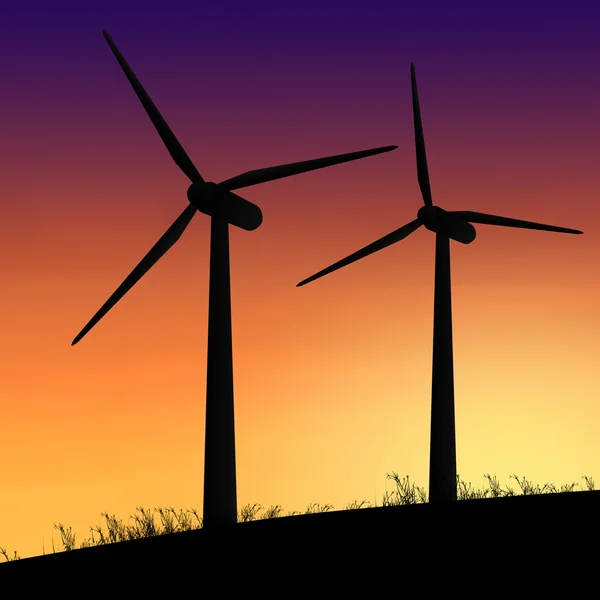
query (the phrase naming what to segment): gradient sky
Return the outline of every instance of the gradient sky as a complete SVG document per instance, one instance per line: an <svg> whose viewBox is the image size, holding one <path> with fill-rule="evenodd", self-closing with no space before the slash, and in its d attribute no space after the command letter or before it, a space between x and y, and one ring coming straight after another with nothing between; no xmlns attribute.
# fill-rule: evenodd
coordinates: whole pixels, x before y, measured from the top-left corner
<svg viewBox="0 0 600 600"><path fill-rule="evenodd" d="M451 244L458 473L479 488L488 472L509 485L512 473L541 483L583 483L582 475L600 478L599 396L600 204L600 44L596 2L571 2L560 11L542 2L400 2L396 1L220 2L3 2L0 17L0 270L2 282L0 393L0 546L27 556L50 550L54 522L73 527L79 542L105 511L125 520L138 507L202 508L209 243L209 219L199 213L180 241L78 346L69 343L185 207L188 181L173 163L101 34L108 30L205 179L220 181L250 169L391 144L400 146L391 153L239 191L263 210L264 224L254 233L230 228L238 488L238 507L252 502L302 511L312 501L341 508L355 500L380 501L392 471L428 487L433 295L434 235L423 228L402 242L300 289L299 281L415 218L422 203L417 183L410 88L410 62L416 65L434 203L450 210L473 210L582 229L583 237L479 225L473 245Z"/></svg>

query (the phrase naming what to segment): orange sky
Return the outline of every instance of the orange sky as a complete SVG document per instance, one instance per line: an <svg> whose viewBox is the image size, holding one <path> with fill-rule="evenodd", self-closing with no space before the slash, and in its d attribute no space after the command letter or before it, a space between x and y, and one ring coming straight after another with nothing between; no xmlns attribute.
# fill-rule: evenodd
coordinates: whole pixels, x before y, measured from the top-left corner
<svg viewBox="0 0 600 600"><path fill-rule="evenodd" d="M510 59L471 82L468 63L453 66L465 90L445 75L451 58L429 56L418 44L402 49L374 75L385 95L353 101L339 80L330 84L311 54L297 81L271 93L288 93L286 109L272 114L258 102L271 94L263 79L260 90L247 86L251 109L212 89L209 109L201 110L200 76L184 95L193 53L172 73L167 64L178 57L177 47L165 50L160 69L150 62L164 51L167 36L134 34L113 14L99 25L66 40L95 66L62 99L49 76L39 84L48 97L43 112L35 99L18 100L28 81L15 78L5 102L14 115L0 144L3 306L0 317L4 353L0 369L1 419L0 546L28 557L50 548L53 522L71 526L81 540L105 511L125 519L139 506L202 507L209 230L209 219L199 214L178 243L78 346L70 347L71 340L185 207L187 182L168 156L100 34L101 27L113 24L112 34L205 178L219 180L253 168L390 144L400 147L393 153L239 191L263 210L264 224L254 233L231 229L231 255L238 501L301 510L314 501L342 508L354 500L380 500L392 470L428 486L433 294L434 235L422 228L401 243L300 289L294 286L304 278L415 218L421 201L416 179L409 76L411 59L417 66L434 202L449 210L473 210L582 229L583 237L477 225L478 238L469 247L451 243L458 472L479 488L488 472L507 484L512 473L540 483L582 482L583 475L599 478L598 406L599 270L600 242L597 109L598 87L579 106L577 131L568 128L573 101L546 93L563 88L559 75L548 67L542 79L530 79L523 70L514 74L525 91L509 91ZM321 99L294 101L295 88L319 89L323 85ZM267 64L264 78L277 76L276 64ZM350 78L352 59L347 61L343 80ZM166 84L177 86L178 94L165 93Z"/></svg>

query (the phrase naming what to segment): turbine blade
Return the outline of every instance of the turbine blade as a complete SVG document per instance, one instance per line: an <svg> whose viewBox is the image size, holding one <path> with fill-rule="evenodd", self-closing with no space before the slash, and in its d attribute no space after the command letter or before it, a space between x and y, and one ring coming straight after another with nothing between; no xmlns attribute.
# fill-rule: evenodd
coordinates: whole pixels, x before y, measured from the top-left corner
<svg viewBox="0 0 600 600"><path fill-rule="evenodd" d="M470 211L448 211L452 214L460 217L468 222L475 223L520 228L558 232L574 234L582 234L583 232L579 230L566 228L505 217L493 215Z"/></svg>
<svg viewBox="0 0 600 600"><path fill-rule="evenodd" d="M106 31L102 31L106 40L128 79L166 147L169 153L177 165L192 182L203 181L202 177L171 130L162 116L110 36Z"/></svg>
<svg viewBox="0 0 600 600"><path fill-rule="evenodd" d="M231 191L232 190L259 184L290 176L371 156L391 151L397 148L397 146L387 146L378 148L344 154L270 167L249 171L224 181L219 184L219 186Z"/></svg>
<svg viewBox="0 0 600 600"><path fill-rule="evenodd" d="M417 164L418 180L422 195L425 205L432 206L432 199L426 154L422 123L414 64L411 64L411 77L415 140Z"/></svg>
<svg viewBox="0 0 600 600"><path fill-rule="evenodd" d="M298 283L296 287L302 286L354 262L369 255L387 247L405 238L420 227L421 223L417 219L396 230L343 259L339 261L306 279Z"/></svg>
<svg viewBox="0 0 600 600"><path fill-rule="evenodd" d="M196 212L196 208L190 204L182 213L118 288L76 337L71 344L72 346L79 342L94 326L141 278L178 240Z"/></svg>

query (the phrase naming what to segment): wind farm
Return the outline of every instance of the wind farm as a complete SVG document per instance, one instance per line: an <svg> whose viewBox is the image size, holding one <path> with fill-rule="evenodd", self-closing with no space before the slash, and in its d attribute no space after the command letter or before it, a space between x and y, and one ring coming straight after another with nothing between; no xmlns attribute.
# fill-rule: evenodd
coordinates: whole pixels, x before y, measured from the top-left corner
<svg viewBox="0 0 600 600"><path fill-rule="evenodd" d="M154 582L171 581L201 593L284 584L292 585L323 582L381 581L393 593L406 584L455 587L461 563L474 573L481 558L497 578L548 559L582 561L593 552L585 541L597 524L600 453L597 354L600 263L599 82L593 77L600 48L597 7L571 11L522 5L449 6L352 3L312 6L305 3L155 3L142 9L109 3L12 7L0 22L2 201L3 357L0 367L2 466L0 505L0 581L19 574L25 583L52 566L54 581L71 581L90 566L95 581L110 582L117 572L129 581L150 572ZM318 271L374 241L377 251L320 276Z"/></svg>
<svg viewBox="0 0 600 600"><path fill-rule="evenodd" d="M221 564L210 550L214 544L227 543L246 553L258 539L268 540L279 548L291 548L335 532L337 548L341 551L345 534L350 533L373 545L384 535L396 532L415 537L424 529L435 526L438 531L455 538L474 531L482 523L508 523L513 519L527 519L530 532L540 532L545 525L545 513L567 511L581 527L600 506L600 491L594 491L593 481L587 478L588 492L572 493L573 487L541 489L525 488L522 482L523 496L495 491L489 496L464 488L461 501L457 499L459 479L456 464L450 263L450 239L465 245L475 242L476 231L472 223L581 235L580 230L470 211L447 211L433 204L415 70L411 64L411 85L418 182L424 204L418 211L416 219L297 284L301 287L406 238L422 226L436 234L434 292L434 309L429 496L422 491L422 503L404 499L381 506L362 508L358 506L344 510L291 516L273 515L260 520L241 518L235 511L235 498L226 494L235 488L235 470L234 453L227 454L221 446L221 457L230 458L232 479L225 485L225 479L213 490L205 489L205 493L213 493L214 505L205 503L203 525L197 529L162 534L151 538L130 540L80 549L74 553L64 553L24 561L33 568L43 560L57 568L70 569L78 560L82 565L101 564L103 560L124 561L135 557L150 563L156 555L170 555L168 561L162 558L158 564L182 564L193 557L215 566ZM251 209L244 209L240 201L234 200L240 207L239 223L251 230L261 223L257 211L254 222ZM568 533L560 519L556 532L560 535ZM368 573L380 573L381 564L372 564ZM222 511L223 499L230 499L229 512ZM231 315L229 311L227 333L231 340ZM215 268L213 260L214 241L211 245L211 269ZM230 366L226 378L233 385L232 371ZM246 182L243 175L228 181ZM207 413L207 454L210 448ZM401 560L410 562L412 557L404 553ZM127 74L129 68L120 56L120 61ZM257 506L244 508L253 514ZM269 174L277 173L279 168L270 168ZM195 194L187 192L191 203ZM232 355L229 341L227 358ZM228 416L232 423L232 410Z"/></svg>

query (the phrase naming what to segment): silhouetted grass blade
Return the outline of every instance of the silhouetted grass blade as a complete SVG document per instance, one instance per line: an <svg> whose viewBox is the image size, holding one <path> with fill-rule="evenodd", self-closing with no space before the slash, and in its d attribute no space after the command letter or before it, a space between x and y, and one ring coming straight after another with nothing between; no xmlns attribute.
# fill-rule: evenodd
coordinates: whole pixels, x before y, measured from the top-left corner
<svg viewBox="0 0 600 600"><path fill-rule="evenodd" d="M359 260L371 254L387 247L405 238L417 229L422 224L417 219L385 236L323 270L297 284L296 288L302 286L341 268Z"/></svg>
<svg viewBox="0 0 600 600"><path fill-rule="evenodd" d="M171 130L151 99L123 56L107 32L103 31L104 36L114 54L126 75L139 99L176 164L192 182L203 181L202 177Z"/></svg>
<svg viewBox="0 0 600 600"><path fill-rule="evenodd" d="M73 341L71 345L78 343L98 322L141 278L146 273L178 240L196 212L196 208L192 205L188 206L159 240L112 295L77 336Z"/></svg>
<svg viewBox="0 0 600 600"><path fill-rule="evenodd" d="M388 152L397 148L397 146L388 146L384 147L349 153L304 161L249 171L224 181L218 185L228 190L232 190L259 184L335 165L383 153Z"/></svg>

